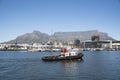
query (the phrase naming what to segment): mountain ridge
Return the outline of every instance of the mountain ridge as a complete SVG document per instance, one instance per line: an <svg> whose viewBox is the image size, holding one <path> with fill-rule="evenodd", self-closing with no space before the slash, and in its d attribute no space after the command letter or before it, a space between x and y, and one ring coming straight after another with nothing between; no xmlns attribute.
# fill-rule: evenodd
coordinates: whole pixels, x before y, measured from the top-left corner
<svg viewBox="0 0 120 80"><path fill-rule="evenodd" d="M108 36L108 34L104 32L100 32L97 30L82 31L78 31L74 32L76 31L70 32L56 32L52 35L49 35L45 33L40 32L40 31L35 30L31 33L28 33L18 36L16 39L8 41L9 42L3 42L6 43L17 43L15 42L20 43L29 43L27 44L36 43L45 43L49 41L59 41L63 42L70 41L76 39L76 38L82 40L80 41L91 40L91 37L95 35L100 35L100 40L116 40L112 38L113 37Z"/></svg>

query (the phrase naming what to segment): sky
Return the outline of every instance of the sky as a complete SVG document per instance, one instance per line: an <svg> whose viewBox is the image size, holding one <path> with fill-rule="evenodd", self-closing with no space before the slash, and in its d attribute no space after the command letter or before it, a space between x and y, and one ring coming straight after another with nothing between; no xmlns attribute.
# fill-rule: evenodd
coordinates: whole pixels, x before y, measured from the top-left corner
<svg viewBox="0 0 120 80"><path fill-rule="evenodd" d="M26 33L30 33L34 31L35 30L45 33L49 34L50 35L55 32L64 32L79 31L98 30L98 31L108 33L108 35L112 37L117 40L120 40L120 0L0 0L0 42L3 42L8 41L14 39L18 36L22 35Z"/></svg>

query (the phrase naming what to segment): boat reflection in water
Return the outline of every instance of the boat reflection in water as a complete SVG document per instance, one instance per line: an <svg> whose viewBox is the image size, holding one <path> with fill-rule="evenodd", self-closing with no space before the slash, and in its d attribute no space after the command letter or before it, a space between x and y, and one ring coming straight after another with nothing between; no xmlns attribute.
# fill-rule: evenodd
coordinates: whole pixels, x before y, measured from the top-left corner
<svg viewBox="0 0 120 80"><path fill-rule="evenodd" d="M84 61L82 60L73 60L69 61L60 61L61 64L63 68L62 67L64 75L65 78L70 77L74 79L72 80L76 79L74 80L80 80L75 76L81 75L79 74L80 70L79 70L81 66L80 64Z"/></svg>

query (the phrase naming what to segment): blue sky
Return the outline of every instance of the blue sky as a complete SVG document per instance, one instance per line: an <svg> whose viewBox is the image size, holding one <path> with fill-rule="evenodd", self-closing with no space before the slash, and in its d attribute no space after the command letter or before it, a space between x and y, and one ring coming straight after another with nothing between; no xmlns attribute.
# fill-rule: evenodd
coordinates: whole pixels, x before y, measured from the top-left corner
<svg viewBox="0 0 120 80"><path fill-rule="evenodd" d="M26 33L30 33L34 30L36 30L40 31L44 33L51 34L51 30L53 32L59 32L59 31L63 32L78 31L97 30L99 31L108 33L108 35L118 40L120 40L120 0L0 0L0 42L8 41L14 39L18 36Z"/></svg>

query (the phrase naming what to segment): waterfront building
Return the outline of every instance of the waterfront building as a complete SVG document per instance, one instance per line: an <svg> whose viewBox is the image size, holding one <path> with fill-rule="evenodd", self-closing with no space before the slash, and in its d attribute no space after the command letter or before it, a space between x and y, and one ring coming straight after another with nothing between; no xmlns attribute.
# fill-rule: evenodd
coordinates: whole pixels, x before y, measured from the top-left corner
<svg viewBox="0 0 120 80"><path fill-rule="evenodd" d="M92 41L88 40L90 41L83 41L82 44L82 48L86 48L86 49L90 48L94 48L95 50L95 48L104 49L111 49L120 50L120 41L113 41L109 40L99 41Z"/></svg>

